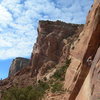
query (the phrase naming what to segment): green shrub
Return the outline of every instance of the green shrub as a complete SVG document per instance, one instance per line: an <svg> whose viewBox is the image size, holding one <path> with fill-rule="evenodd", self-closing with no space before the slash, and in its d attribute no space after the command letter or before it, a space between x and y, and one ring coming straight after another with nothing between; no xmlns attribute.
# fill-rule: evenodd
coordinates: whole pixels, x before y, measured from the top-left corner
<svg viewBox="0 0 100 100"><path fill-rule="evenodd" d="M67 59L65 65L58 69L54 74L52 79L47 83L46 80L48 79L44 78L44 81L46 82L44 82L40 80L37 82L39 83L33 86L29 86L24 88L21 88L13 87L8 90L4 92L3 91L3 96L2 100L42 100L43 97L46 92L46 90L51 89L51 92L56 93L54 92L59 92L64 91L63 89L63 85L61 81L63 81L65 77L65 73L71 61L70 59Z"/></svg>
<svg viewBox="0 0 100 100"><path fill-rule="evenodd" d="M36 85L32 86L34 87L30 86L25 88L20 88L14 87L8 90L3 93L3 100L41 100L45 93L48 88L49 90L49 86L46 82L40 81L40 83Z"/></svg>
<svg viewBox="0 0 100 100"><path fill-rule="evenodd" d="M64 66L63 66L56 71L53 76L56 80L60 80L63 81L64 80L66 71L69 66L69 65L71 61L71 59L67 59Z"/></svg>
<svg viewBox="0 0 100 100"><path fill-rule="evenodd" d="M52 89L51 87L51 92L55 93L56 92L62 92L63 90L63 84L59 82L55 82L52 86L51 84Z"/></svg>
<svg viewBox="0 0 100 100"><path fill-rule="evenodd" d="M63 71L64 70L60 69L56 71L53 76L56 80L63 80Z"/></svg>

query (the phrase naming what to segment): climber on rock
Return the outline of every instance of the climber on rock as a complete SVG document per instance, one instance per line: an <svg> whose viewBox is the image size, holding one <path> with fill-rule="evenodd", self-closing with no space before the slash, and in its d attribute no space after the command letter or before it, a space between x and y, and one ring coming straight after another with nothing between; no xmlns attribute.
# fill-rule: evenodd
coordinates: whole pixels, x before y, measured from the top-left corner
<svg viewBox="0 0 100 100"><path fill-rule="evenodd" d="M92 62L92 56L89 56L87 60L88 67L89 66L91 66Z"/></svg>

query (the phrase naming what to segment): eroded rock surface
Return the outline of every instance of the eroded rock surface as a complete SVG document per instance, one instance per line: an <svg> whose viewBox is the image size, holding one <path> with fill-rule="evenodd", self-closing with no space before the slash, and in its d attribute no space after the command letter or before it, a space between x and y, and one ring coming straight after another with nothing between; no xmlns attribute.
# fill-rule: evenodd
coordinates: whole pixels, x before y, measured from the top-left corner
<svg viewBox="0 0 100 100"><path fill-rule="evenodd" d="M26 67L24 68L13 76L2 81L1 82L0 90L8 89L13 86L25 87L26 86L32 85L37 83L37 80L42 80L42 79L45 75L48 81L50 78L58 68L64 64L66 60L66 58L70 57L71 58L71 62L66 72L64 83L64 87L66 91L62 93L51 93L49 90L43 99L44 100L99 100L100 98L100 2L99 0L95 0L94 4L88 14L86 23L83 30L83 25L72 24L68 24L60 21L51 22L53 21L39 21L38 32L38 36L36 44L34 45L29 66L31 67ZM88 58L92 58L89 60L92 62L89 62Z"/></svg>
<svg viewBox="0 0 100 100"><path fill-rule="evenodd" d="M99 100L100 98L100 46L97 51L96 55L92 63L91 68L87 77L86 78L84 83L76 99L77 100L81 100L79 99L84 100Z"/></svg>
<svg viewBox="0 0 100 100"><path fill-rule="evenodd" d="M82 31L83 27L83 25L73 24L69 24L59 21L54 22L50 21L41 21L39 22L38 31L38 36L37 41L33 49L31 60L31 65L33 68L33 76L38 74L39 73L38 77L39 76L41 76L45 74L48 70L49 69L54 68L58 63L62 61L63 63L66 59L66 57L70 54L68 54L69 52L70 44L74 42L74 40L78 38L79 33Z"/></svg>
<svg viewBox="0 0 100 100"><path fill-rule="evenodd" d="M19 71L23 68L29 66L29 61L31 60L24 58L23 58L20 57L16 58L13 60L9 70L9 76L11 76L15 74L15 73Z"/></svg>
<svg viewBox="0 0 100 100"><path fill-rule="evenodd" d="M95 2L92 9L91 14L94 14L94 16L92 16L92 24L95 24L93 25L94 29L93 34L94 34L92 38L93 42L94 43L95 43L94 47L92 47L96 50L94 51L90 52L92 53L95 53L94 57L95 56L92 63L91 68L88 75L85 80L83 85L76 99L76 100L80 100L81 97L81 100L99 100L100 98L100 2L99 0L95 0ZM95 38L96 37L98 38Z"/></svg>
<svg viewBox="0 0 100 100"><path fill-rule="evenodd" d="M89 80L94 80L91 76L90 78L89 75L90 74L88 74L90 69L92 70L92 66L87 62L87 60L90 56L92 61L93 60L100 45L100 3L95 1L95 2L90 11L89 12L88 16L87 17L87 21L83 31L81 32L79 37L80 41L76 41L74 45L75 45L75 46L74 50L71 50L70 52L72 60L72 61L66 73L65 87L69 92L70 90L70 94L68 91L66 94L66 100L81 100L79 99L84 100L92 100L90 97L92 97L93 96L93 99L94 100L98 100L97 99L96 95L98 95L98 93L94 92L95 96L94 97L93 94L91 94L92 96L90 96L90 90L93 89L90 87L91 81ZM80 94L80 99L79 97L76 99L77 96L80 91L80 90L82 86L84 82L83 91ZM95 82L95 86L98 87L98 88L100 92L100 88L96 84ZM85 78L87 81L84 84ZM95 67L94 69L96 68L96 64L94 67ZM96 78L95 76L96 80L100 81ZM100 85L99 81L98 84ZM87 79L86 78L86 76L88 78ZM95 73L96 75L96 72ZM93 87L94 89L94 86ZM88 77L87 76L88 75L88 76Z"/></svg>
<svg viewBox="0 0 100 100"><path fill-rule="evenodd" d="M73 24L69 24L59 21L51 22L53 21L41 21L39 22L38 31L38 36L37 41L33 48L33 52L32 53L30 63L28 59L18 58L14 60L12 64L10 69L10 73L9 75L10 77L2 81L1 80L0 89L6 90L4 89L8 89L13 86L26 87L24 86L32 85L35 83L34 78L36 81L36 76L37 78L37 79L41 79L43 75L47 74L47 78L51 78L49 77L54 74L57 64L60 66L62 65L59 65L65 63L67 56L68 58L69 53L69 49L72 43L78 38L79 34L82 30L83 29L83 25ZM24 67L28 65L30 66L28 67ZM54 70L51 70L52 69Z"/></svg>

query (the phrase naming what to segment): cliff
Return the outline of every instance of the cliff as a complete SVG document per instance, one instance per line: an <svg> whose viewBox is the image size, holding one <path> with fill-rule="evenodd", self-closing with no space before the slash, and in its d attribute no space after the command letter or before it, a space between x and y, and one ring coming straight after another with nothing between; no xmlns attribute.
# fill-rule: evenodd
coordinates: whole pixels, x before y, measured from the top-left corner
<svg viewBox="0 0 100 100"><path fill-rule="evenodd" d="M29 66L29 61L31 60L24 58L19 57L17 58L16 58L13 60L9 70L9 75L7 76L12 76L13 75L19 71L23 68Z"/></svg>
<svg viewBox="0 0 100 100"><path fill-rule="evenodd" d="M79 93L77 96L76 100L80 100L81 97L81 100L99 100L100 98L100 2L99 0L95 0L93 7L91 10L90 14L89 16L88 14L88 19L90 15L91 16L90 22L92 22L88 25L92 28L89 29L92 31L91 34L92 35L91 38L91 48L89 48L91 55L93 55L94 56L91 66L90 70L85 80Z"/></svg>
<svg viewBox="0 0 100 100"><path fill-rule="evenodd" d="M85 26L82 32L81 32L79 37L80 41L75 44L75 46L74 50L71 50L70 53L72 60L72 61L66 73L65 88L66 88L71 91L69 94L67 91L66 96L67 100L86 100L98 100L99 97L100 99L100 88L99 75L98 70L99 72L99 63L100 57L99 53L100 53L98 49L99 49L100 45L100 5L99 1L95 2L90 11L87 17L87 21ZM88 58L89 58L91 57L91 64L89 64L90 62L88 62Z"/></svg>
<svg viewBox="0 0 100 100"><path fill-rule="evenodd" d="M38 30L37 28L38 33L38 37L35 45L34 45L29 66L24 68L10 77L0 82L0 90L5 92L8 88L8 90L13 87L16 86L19 88L26 87L31 85L33 89L32 92L34 96L32 99L36 96L37 96L38 100L99 100L100 98L100 2L97 0L95 0L94 4L92 5L87 17L86 23L83 29L83 25L73 24L57 21L51 22L53 21L39 21ZM43 98L39 98L41 95L41 89L42 91L42 97L45 97ZM28 95L29 94L27 94L26 99ZM38 93L39 90L39 95Z"/></svg>
<svg viewBox="0 0 100 100"><path fill-rule="evenodd" d="M0 82L0 87L1 91L5 91L11 88L16 86L19 87L25 87L38 83L39 80L44 81L44 79L48 81L52 79L51 78L56 71L61 67L65 65L67 58L68 60L69 52L70 48L74 48L73 45L74 41L77 40L80 33L83 29L83 25L73 24L63 22L59 21L53 21L55 22L49 21L39 21L38 32L38 36L37 41L33 48L33 52L32 53L30 62L27 60L20 58L15 59L12 63L11 67L10 68L10 77ZM64 72L62 76L64 77L65 69ZM28 67L24 67L29 64L29 66ZM61 82L63 82L62 80Z"/></svg>
<svg viewBox="0 0 100 100"><path fill-rule="evenodd" d="M83 25L73 24L69 24L59 21L54 22L50 21L39 21L38 32L38 36L36 44L34 45L32 54L31 59L32 73L33 77L36 74L38 79L45 74L48 73L49 69L51 70L51 69L55 68L58 64L60 65L61 63L65 63L67 56L68 58L69 53L69 49L72 43L77 39L79 34L82 30L83 29Z"/></svg>

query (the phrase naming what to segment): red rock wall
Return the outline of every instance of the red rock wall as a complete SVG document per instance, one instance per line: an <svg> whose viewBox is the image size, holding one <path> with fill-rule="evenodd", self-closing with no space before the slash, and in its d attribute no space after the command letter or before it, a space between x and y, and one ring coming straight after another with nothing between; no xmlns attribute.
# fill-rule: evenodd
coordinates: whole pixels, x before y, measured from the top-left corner
<svg viewBox="0 0 100 100"><path fill-rule="evenodd" d="M84 100L99 100L100 98L100 46L99 49L97 51L96 55L94 59L90 70L88 76L87 76L83 85L76 99L77 100L81 100L79 99Z"/></svg>
<svg viewBox="0 0 100 100"><path fill-rule="evenodd" d="M94 7L94 12L95 14L93 20L94 23L92 24L94 27L93 36L92 34L91 40L91 42L90 40L92 47L93 45L92 49L90 46L90 50L88 52L90 51L91 54L95 54L93 55L95 56L91 66L91 68L87 77L85 80L85 81L76 99L77 100L81 100L79 99L84 100L99 100L100 98L100 5L99 1L95 0L95 3L93 7Z"/></svg>
<svg viewBox="0 0 100 100"><path fill-rule="evenodd" d="M7 89L14 85L15 84L19 84L20 87L31 85L35 83L36 81L36 77L39 76L39 77L43 75L48 72L48 68L52 68L52 67L56 69L55 66L60 63L65 61L68 56L70 55L71 59L71 63L68 69L67 69L65 78L64 87L66 89L66 93L65 94L57 95L58 96L53 99L56 100L99 100L100 98L100 2L99 0L95 0L94 4L88 14L86 23L82 32L82 25L67 24L63 22L58 21L54 22L48 21L41 21L39 22L38 31L38 36L37 41L34 47L33 48L30 65L29 69L24 69L18 73L14 76L3 81L3 86L0 86L0 89ZM87 60L91 55L92 59L93 62L90 66ZM47 100L52 100L51 97Z"/></svg>
<svg viewBox="0 0 100 100"><path fill-rule="evenodd" d="M41 21L39 22L38 31L38 36L36 44L33 49L33 51L31 61L31 65L33 68L32 76L37 75L37 74L42 67L41 73L43 73L41 74L45 73L45 69L47 72L47 68L48 66L50 67L54 66L59 63L60 58L62 57L64 52L63 51L65 45L64 41L69 37L71 37L75 34L77 34L77 37L79 32L80 27L83 27L83 25L67 24L63 22L58 21L54 22L50 21ZM68 53L67 55L68 51L66 54L67 57ZM81 28L80 32L82 30ZM68 50L67 48L66 52ZM66 58L63 59L66 60ZM50 63L51 62L53 63Z"/></svg>
<svg viewBox="0 0 100 100"><path fill-rule="evenodd" d="M75 49L73 50L71 50L70 54L72 58L72 61L66 73L65 87L69 92L66 93L66 100L75 100L75 99L77 96L87 76L89 71L92 66L88 65L87 61L88 57L92 56L92 61L94 58L96 53L98 48L99 48L100 44L100 3L95 2L91 10L88 15L87 20L87 22L85 26L83 31L82 32L79 37L80 41L76 41L75 45ZM89 84L91 83L88 81L85 86L85 89L83 90L83 94L82 94L80 95L80 99L76 99L78 100L92 100L90 99L86 99L85 97L85 93L84 92L86 91L87 93L87 88L90 89ZM86 79L89 80L89 79L90 78ZM81 97L82 97L84 98L82 99ZM84 94L84 96L81 95L83 95ZM95 96L94 98L96 98Z"/></svg>

